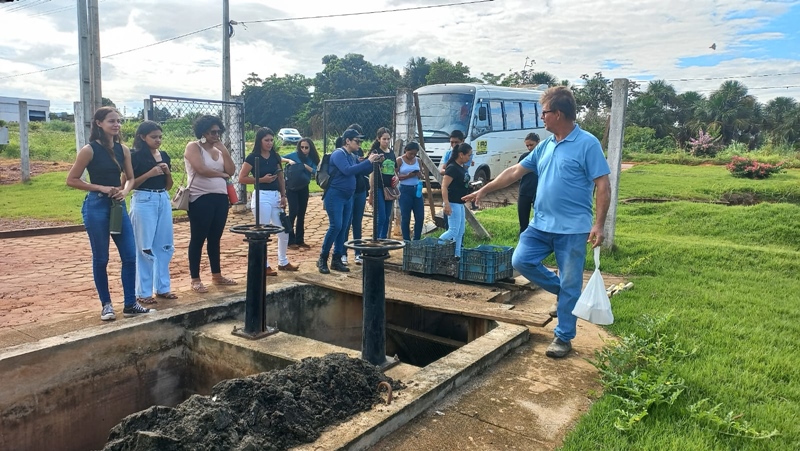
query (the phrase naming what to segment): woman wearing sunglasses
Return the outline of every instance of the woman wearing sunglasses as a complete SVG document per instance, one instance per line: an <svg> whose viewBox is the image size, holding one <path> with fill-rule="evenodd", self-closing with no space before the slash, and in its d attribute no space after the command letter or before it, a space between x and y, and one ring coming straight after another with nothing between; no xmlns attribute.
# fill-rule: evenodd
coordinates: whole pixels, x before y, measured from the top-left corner
<svg viewBox="0 0 800 451"><path fill-rule="evenodd" d="M221 120L217 116L205 115L198 117L193 126L195 135L198 139L187 144L184 154L186 171L190 188L190 200L188 213L190 225L190 241L188 251L192 290L201 293L209 291L202 282L200 276L200 263L203 244L207 242L206 248L212 275L212 283L219 285L236 285L235 281L222 276L220 264L220 241L227 221L229 206L226 182L235 173L235 166L228 150L221 141L221 135L226 130Z"/></svg>
<svg viewBox="0 0 800 451"><path fill-rule="evenodd" d="M303 248L308 249L309 245L305 243L304 227L309 195L309 183L316 173L316 169L319 164L320 158L313 142L308 138L304 138L298 142L296 151L285 156L282 160L290 166L298 165L297 169L286 167L286 191L289 207L289 219L293 227L289 232L289 247L293 249Z"/></svg>

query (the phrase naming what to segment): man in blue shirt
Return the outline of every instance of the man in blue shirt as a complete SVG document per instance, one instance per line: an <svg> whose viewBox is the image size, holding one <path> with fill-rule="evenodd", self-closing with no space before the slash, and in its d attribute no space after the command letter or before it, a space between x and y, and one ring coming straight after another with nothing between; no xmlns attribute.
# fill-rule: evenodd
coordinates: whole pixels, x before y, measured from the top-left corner
<svg viewBox="0 0 800 451"><path fill-rule="evenodd" d="M546 351L547 356L557 358L566 356L572 350L571 341L575 336L577 319L572 313L581 292L587 241L594 247L600 246L604 239L603 229L610 200L609 168L598 140L576 124L576 104L572 92L566 87L554 87L547 90L540 99L545 129L554 134L540 143L523 161L505 170L494 180L475 193L465 196L464 200L478 201L488 193L506 187L532 171L539 177L534 208L534 218L520 237L512 258L512 265L526 278L547 291L557 295L557 325L554 339ZM544 266L541 261L554 252L559 271L558 275ZM592 221L592 192L596 188L596 219Z"/></svg>

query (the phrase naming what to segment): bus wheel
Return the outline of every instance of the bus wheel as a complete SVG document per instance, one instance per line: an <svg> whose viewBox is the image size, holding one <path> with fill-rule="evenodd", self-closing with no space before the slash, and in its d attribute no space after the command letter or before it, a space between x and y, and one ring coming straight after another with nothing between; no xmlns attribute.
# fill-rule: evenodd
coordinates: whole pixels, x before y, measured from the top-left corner
<svg viewBox="0 0 800 451"><path fill-rule="evenodd" d="M475 174L475 180L473 181L480 181L482 182L484 187L488 182L489 180L487 172L488 171L484 168L480 168Z"/></svg>

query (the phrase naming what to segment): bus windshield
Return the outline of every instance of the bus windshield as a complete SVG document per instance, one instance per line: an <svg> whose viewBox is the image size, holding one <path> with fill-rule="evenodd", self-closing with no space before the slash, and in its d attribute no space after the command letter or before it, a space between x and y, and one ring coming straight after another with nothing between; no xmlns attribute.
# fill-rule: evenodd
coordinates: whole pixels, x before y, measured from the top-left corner
<svg viewBox="0 0 800 451"><path fill-rule="evenodd" d="M424 138L426 142L448 142L450 133L455 130L459 130L467 135L471 113L473 108L474 94L469 94L419 94L420 112Z"/></svg>

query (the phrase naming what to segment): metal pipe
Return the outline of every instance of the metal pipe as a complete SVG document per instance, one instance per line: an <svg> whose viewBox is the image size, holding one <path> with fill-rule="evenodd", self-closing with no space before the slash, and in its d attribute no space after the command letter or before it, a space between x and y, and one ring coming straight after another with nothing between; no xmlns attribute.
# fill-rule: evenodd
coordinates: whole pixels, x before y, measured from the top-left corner
<svg viewBox="0 0 800 451"><path fill-rule="evenodd" d="M376 365L382 365L386 362L385 311L385 281L384 260L389 257L387 252L382 256L362 255L363 263L363 320L362 343L362 359Z"/></svg>
<svg viewBox="0 0 800 451"><path fill-rule="evenodd" d="M255 181L254 186L254 193L253 193L255 205L254 216L255 214L255 224L257 228L260 224L260 191L259 187L260 183L259 180L260 168L260 142L256 147L259 149L258 155L257 153L254 164L254 177ZM266 264L264 261L264 268Z"/></svg>

